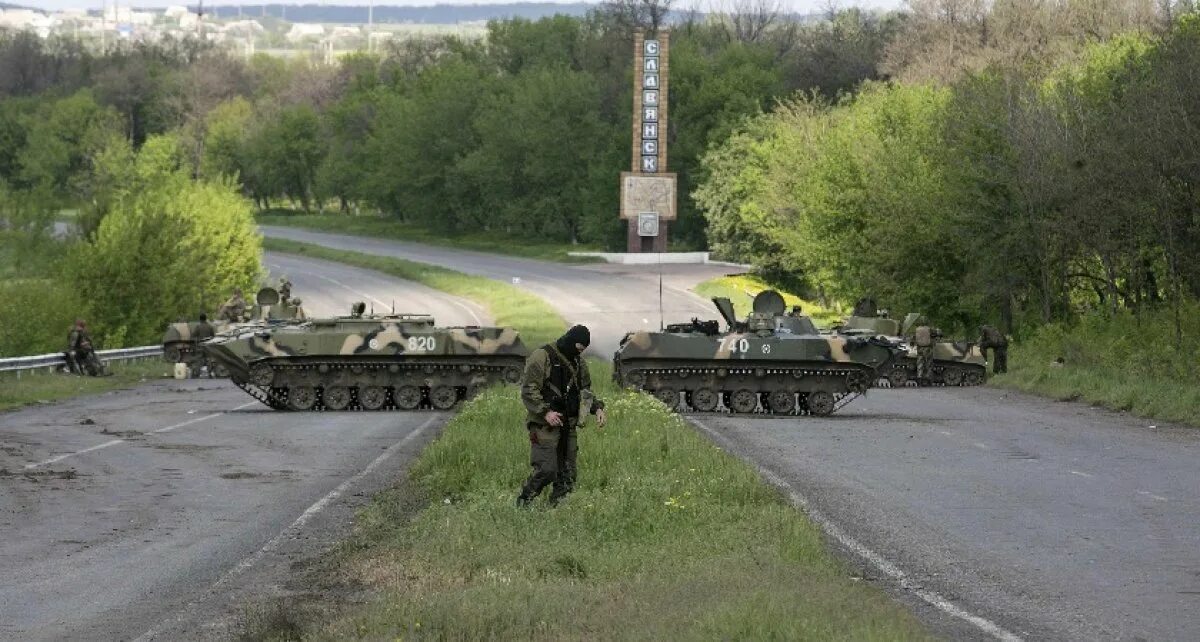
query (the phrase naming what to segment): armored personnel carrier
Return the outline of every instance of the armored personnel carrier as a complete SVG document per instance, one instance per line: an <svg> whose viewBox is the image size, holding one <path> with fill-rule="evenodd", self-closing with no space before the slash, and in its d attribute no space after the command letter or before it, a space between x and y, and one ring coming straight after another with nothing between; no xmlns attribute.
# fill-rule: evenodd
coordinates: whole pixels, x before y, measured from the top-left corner
<svg viewBox="0 0 1200 642"><path fill-rule="evenodd" d="M278 291L270 287L264 287L257 292L255 305L250 308L243 323L254 325L262 325L270 323L281 323L304 319L304 314L299 299L282 300ZM163 338L163 358L169 363L191 363L202 357L196 348L199 342L195 337L198 321L173 323L168 326ZM237 324L222 320L211 320L210 322L216 334L221 334Z"/></svg>
<svg viewBox="0 0 1200 642"><path fill-rule="evenodd" d="M881 336L893 341L902 342L905 354L895 361L891 369L883 373L892 388L904 387L907 382L917 380L917 362L916 347L902 338L911 336L921 315L917 313L909 313L903 323L881 316L864 316L852 315L835 331L839 334L852 337ZM928 383L933 385L966 386L981 385L986 379L987 361L977 345L970 342L943 341L936 341L933 348L932 378Z"/></svg>
<svg viewBox="0 0 1200 642"><path fill-rule="evenodd" d="M637 332L626 335L614 357L614 378L619 385L648 391L673 409L679 406L681 396L687 409L698 412L716 412L830 415L868 389L901 351L892 342L872 336L858 338L821 335L809 317L795 313L786 315L784 297L773 291L763 291L753 299L753 312L743 321L739 321L728 298L712 299L727 324L727 331L721 333L718 322L693 319L690 323L669 325L662 332Z"/></svg>
<svg viewBox="0 0 1200 642"><path fill-rule="evenodd" d="M209 359L227 370L233 383L269 407L281 410L412 410L423 408L445 410L496 382L518 382L528 352L515 329L498 327L436 327L432 316L408 314L364 315L364 304L356 303L349 316L278 325L246 326L225 332L202 346Z"/></svg>

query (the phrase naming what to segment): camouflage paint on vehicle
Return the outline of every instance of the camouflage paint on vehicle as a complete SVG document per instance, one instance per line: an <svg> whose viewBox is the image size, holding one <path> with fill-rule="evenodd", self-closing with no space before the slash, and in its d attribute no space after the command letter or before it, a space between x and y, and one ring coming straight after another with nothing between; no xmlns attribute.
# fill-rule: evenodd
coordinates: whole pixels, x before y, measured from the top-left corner
<svg viewBox="0 0 1200 642"><path fill-rule="evenodd" d="M352 316L311 320L296 324L241 327L202 344L209 358L228 370L231 381L263 403L275 409L310 410L450 409L461 399L468 398L496 382L518 382L528 352L515 329L504 327L437 327L431 316L404 314L362 315L361 303Z"/></svg>
<svg viewBox="0 0 1200 642"><path fill-rule="evenodd" d="M731 302L725 298L712 299L728 325L727 332L720 332L718 321L694 320L690 323L669 325L663 332L636 332L626 335L614 357L614 379L622 386L646 390L674 409L682 402L691 411L829 415L869 388L900 351L893 343L873 337L854 338L819 334L809 316L784 314L784 299L776 292L767 290L754 297L753 312L743 321L736 320Z"/></svg>
<svg viewBox="0 0 1200 642"><path fill-rule="evenodd" d="M248 320L243 323L233 323L222 320L209 320L216 335L220 335L237 326L244 325L258 326L273 323L289 322L305 318L298 299L291 299L281 302L279 294L274 288L264 287L257 292L256 303L248 312ZM198 350L198 341L194 338L199 321L170 323L163 336L163 357L169 363L191 363L202 356Z"/></svg>
<svg viewBox="0 0 1200 642"><path fill-rule="evenodd" d="M902 323L886 317L873 317L851 316L835 330L839 335L856 337L867 336L882 336L890 340L903 342L905 354L895 361L891 370L883 373L892 387L904 387L908 381L916 380L917 360L916 346L902 338L911 336L922 314L910 312ZM975 343L967 341L939 341L934 343L933 350L932 385L966 386L981 385L986 379L987 359Z"/></svg>

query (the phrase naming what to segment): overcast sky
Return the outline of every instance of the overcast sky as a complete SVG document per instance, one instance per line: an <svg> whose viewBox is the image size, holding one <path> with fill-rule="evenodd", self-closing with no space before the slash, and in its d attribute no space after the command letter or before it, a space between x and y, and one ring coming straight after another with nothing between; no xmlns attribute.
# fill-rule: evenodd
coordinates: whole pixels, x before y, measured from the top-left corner
<svg viewBox="0 0 1200 642"><path fill-rule="evenodd" d="M105 0L4 0L9 3L49 10L67 9L100 9L103 5ZM400 1L376 0L376 6L424 6L438 4L484 5L489 4L506 4L513 0L470 0L466 1L408 0ZM147 7L161 8L176 5L195 5L198 0L118 0L122 6ZM828 6L826 0L782 0L784 5L796 11L804 13L822 10ZM902 0L838 0L838 6L852 6L894 8L902 5ZM313 4L366 6L367 0L310 0L294 2L268 2L268 4L285 4L294 5ZM235 6L239 3L228 0L206 0L205 5L228 6ZM681 4L696 4L702 8L715 4L710 0L681 0ZM243 2L244 5L259 5L263 2Z"/></svg>

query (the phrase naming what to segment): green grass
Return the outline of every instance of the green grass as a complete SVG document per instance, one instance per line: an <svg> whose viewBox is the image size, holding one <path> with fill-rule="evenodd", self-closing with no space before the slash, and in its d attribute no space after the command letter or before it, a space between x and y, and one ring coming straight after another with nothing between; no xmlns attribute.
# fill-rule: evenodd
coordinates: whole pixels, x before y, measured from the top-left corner
<svg viewBox="0 0 1200 642"><path fill-rule="evenodd" d="M1184 309L1183 341L1176 341L1170 312L1166 310L1144 314L1140 320L1123 313L1114 318L1087 316L1071 327L1056 325L1043 327L1031 337L1009 348L1009 373L991 378L990 384L1043 395L1062 400L1080 400L1112 409L1131 412L1139 416L1200 426L1200 305L1193 304ZM1063 366L1051 365L1059 355L1065 360Z"/></svg>
<svg viewBox="0 0 1200 642"><path fill-rule="evenodd" d="M171 365L157 359L108 364L113 377L83 377L71 374L49 373L43 370L32 373L23 373L19 379L15 373L6 373L0 376L0 411L37 403L55 401L80 395L99 393L132 386L145 381L162 378L170 374Z"/></svg>
<svg viewBox="0 0 1200 642"><path fill-rule="evenodd" d="M449 293L476 301L488 309L495 323L500 326L511 326L517 328L526 344L535 347L556 339L566 327L562 318L540 298L505 282L467 275L456 271L421 263L348 251L331 249L312 244L281 239L263 238L264 250L283 252L339 262L386 273L404 279L418 282Z"/></svg>
<svg viewBox="0 0 1200 642"><path fill-rule="evenodd" d="M754 295L771 287L759 278L749 274L719 277L699 284L693 290L698 294L705 297L729 297L738 315L742 317L750 313ZM794 305L800 305L804 313L813 318L814 323L820 327L827 327L845 316L838 309L824 308L815 302L802 299L790 293L781 291L789 308Z"/></svg>
<svg viewBox="0 0 1200 642"><path fill-rule="evenodd" d="M522 423L524 412L514 387L492 389L466 406L416 461L410 477L429 505L414 518L408 516L412 490L382 492L364 511L338 565L343 581L375 590L379 598L331 616L327 612L307 619L306 639L398 639L415 636L439 639L751 639L898 640L927 638L915 619L878 589L856 582L826 548L820 531L744 463L719 449L650 396L614 391L607 363L591 362L597 393L609 402L610 424L600 431L593 424L581 429L578 491L555 510L541 502L529 511L513 507L516 491L528 472L528 448ZM304 618L273 617L292 626Z"/></svg>
<svg viewBox="0 0 1200 642"><path fill-rule="evenodd" d="M518 487L528 473L528 447L523 426L524 410L515 387L493 388L465 406L414 464L410 482L379 494L358 517L355 534L324 562L328 581L371 590L375 598L337 611L322 600L271 605L251 614L251 638L398 639L406 636L454 639L791 639L896 640L928 637L910 614L880 591L859 582L827 551L820 531L744 463L715 446L650 396L615 390L609 363L590 361L596 393L609 402L610 425L599 431L593 423L582 429L579 490L557 509L517 510L513 504ZM498 324L513 324L533 346L560 334L565 324L543 301L509 285L412 262L268 239L267 249L302 254L374 269L473 299L489 307Z"/></svg>
<svg viewBox="0 0 1200 642"><path fill-rule="evenodd" d="M318 214L281 214L277 209L255 217L260 224L286 226L337 233L399 240L530 258L571 263L585 263L596 262L594 258L569 256L567 252L601 251L600 246L580 245L573 246L564 242L543 241L539 239L491 232L465 233L452 235L378 215Z"/></svg>

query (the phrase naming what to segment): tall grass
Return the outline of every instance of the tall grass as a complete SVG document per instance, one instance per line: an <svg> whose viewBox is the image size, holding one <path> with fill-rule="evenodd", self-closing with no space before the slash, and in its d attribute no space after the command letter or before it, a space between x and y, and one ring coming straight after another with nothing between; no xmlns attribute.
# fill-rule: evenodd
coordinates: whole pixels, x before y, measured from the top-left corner
<svg viewBox="0 0 1200 642"><path fill-rule="evenodd" d="M698 284L694 289L699 295L707 297L728 297L731 301L740 317L751 313L753 297L762 291L773 288L758 277L747 274L721 277ZM804 313L810 316L818 326L827 327L844 316L840 311L834 308L825 308L815 302L802 299L790 293L781 291L788 306L800 305Z"/></svg>
<svg viewBox="0 0 1200 642"><path fill-rule="evenodd" d="M255 217L260 224L287 226L346 234L385 238L546 260L573 263L587 263L595 260L584 257L571 257L568 252L601 251L601 246L584 244L573 246L567 243L483 231L450 234L376 214L351 215L347 214L311 214L289 213L285 210L272 210Z"/></svg>
<svg viewBox="0 0 1200 642"><path fill-rule="evenodd" d="M0 411L42 402L49 402L86 394L99 393L131 386L144 381L163 378L170 374L170 366L159 359L109 364L108 368L113 374L108 377L83 377L71 374L39 372L23 373L19 379L14 372L0 375Z"/></svg>
<svg viewBox="0 0 1200 642"><path fill-rule="evenodd" d="M411 477L432 502L412 521L396 520L396 492L382 494L365 510L343 571L349 580L383 592L382 598L315 624L306 637L313 639L395 639L412 636L446 639L753 639L894 640L926 637L911 615L879 591L854 581L826 549L819 530L757 477L753 469L711 444L650 396L614 391L607 363L591 363L598 394L609 401L610 425L601 431L592 424L580 430L580 474L576 492L557 508L516 509L513 504L518 487L528 472L528 447L522 423L524 413L514 388L492 389L465 407L415 464Z"/></svg>
<svg viewBox="0 0 1200 642"><path fill-rule="evenodd" d="M1137 317L1125 312L1113 317L1105 315L1087 315L1071 326L1056 324L1043 327L1026 340L1009 348L1009 373L991 379L994 384L1067 400L1083 400L1118 410L1130 411L1138 415L1200 426L1200 305L1192 303L1183 309L1182 340L1176 341L1172 312L1167 310L1149 312ZM1063 365L1054 364L1057 357L1062 357Z"/></svg>

